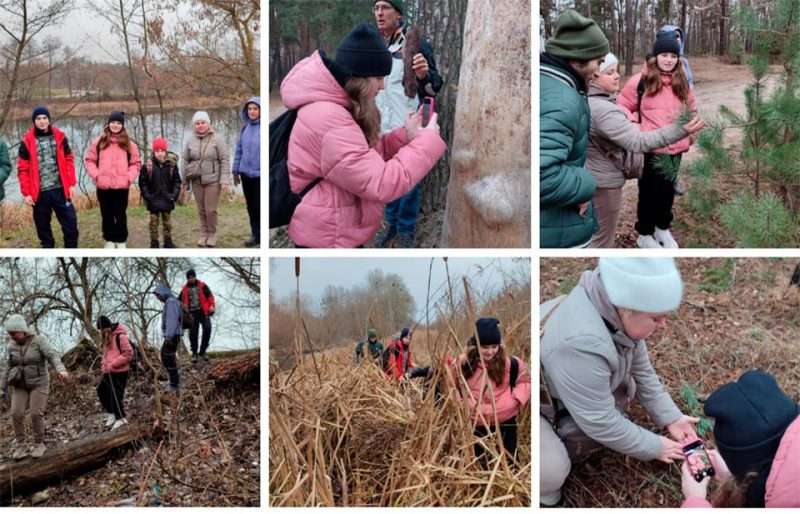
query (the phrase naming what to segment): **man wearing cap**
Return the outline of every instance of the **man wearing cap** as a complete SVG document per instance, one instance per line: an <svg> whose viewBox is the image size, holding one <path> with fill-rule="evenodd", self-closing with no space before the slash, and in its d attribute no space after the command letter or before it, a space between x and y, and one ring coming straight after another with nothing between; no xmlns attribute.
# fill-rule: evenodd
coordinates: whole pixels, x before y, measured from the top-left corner
<svg viewBox="0 0 800 514"><path fill-rule="evenodd" d="M181 294L181 300L184 306L190 311L193 321L189 334L192 357L192 362L197 362L198 356L198 336L202 325L202 338L199 350L199 355L205 362L209 360L206 354L210 339L212 327L210 317L215 313L215 299L209 287L203 282L197 279L195 269L189 269L186 273L187 281L183 287Z"/></svg>
<svg viewBox="0 0 800 514"><path fill-rule="evenodd" d="M540 56L540 247L582 247L588 244L597 226L591 201L596 188L596 181L584 166L587 155L590 115L586 94L589 81L609 51L609 44L602 31L593 20L584 17L573 10L567 10L559 17L555 34L545 44L545 51Z"/></svg>
<svg viewBox="0 0 800 514"><path fill-rule="evenodd" d="M434 97L442 87L443 81L436 67L432 48L428 41L420 37L419 50L412 58L415 84L407 88L404 84L404 62L403 57L408 32L410 28L406 16L406 8L404 0L374 0L373 7L376 23L392 55L392 72L384 79L384 89L377 94L376 101L381 114L381 135L404 125L408 113L416 111L425 97ZM376 246L387 247L393 243L398 248L413 248L415 227L419 209L421 183L417 183L411 191L388 204L384 211L386 226L376 237ZM417 92L411 98L405 94L409 89Z"/></svg>
<svg viewBox="0 0 800 514"><path fill-rule="evenodd" d="M357 343L355 350L354 362L358 362L365 354L364 350L364 346L366 346L372 359L375 363L380 365L380 361L384 350L382 343L378 340L376 328L369 328L367 334L368 338Z"/></svg>
<svg viewBox="0 0 800 514"><path fill-rule="evenodd" d="M540 307L541 324L540 355L545 392L551 401L543 401L540 407L540 503L553 506L561 500L561 488L569 473L572 460L583 457L604 446L642 461L658 460L669 463L683 458L681 442L696 436L693 424L699 420L682 414L661 383L649 359L645 338L664 328L667 316L680 305L682 294L681 278L672 258L641 258L600 258L598 268L583 273L578 284L568 295L548 301ZM635 424L625 416L627 405L635 398L640 402L658 427L666 428L671 439Z"/></svg>
<svg viewBox="0 0 800 514"><path fill-rule="evenodd" d="M65 248L77 248L79 235L76 212L71 200L74 196L76 181L73 155L66 135L50 123L50 111L46 107L40 106L34 109L32 115L33 126L24 136L18 151L18 176L20 188L25 204L31 206L38 237L43 248L55 248L55 242L51 226L51 219L54 211L62 229Z"/></svg>
<svg viewBox="0 0 800 514"><path fill-rule="evenodd" d="M163 303L161 322L163 341L161 352L161 361L169 376L169 387L167 392L179 392L180 382L176 354L181 340L182 332L182 308L180 302L173 294L170 288L164 284L158 284L154 289L153 293L159 301Z"/></svg>

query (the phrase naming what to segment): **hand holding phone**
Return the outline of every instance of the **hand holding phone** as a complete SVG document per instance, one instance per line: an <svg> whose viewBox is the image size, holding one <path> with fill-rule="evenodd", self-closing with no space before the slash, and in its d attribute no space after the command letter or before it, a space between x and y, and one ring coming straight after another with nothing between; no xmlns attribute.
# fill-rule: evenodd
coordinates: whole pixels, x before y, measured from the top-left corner
<svg viewBox="0 0 800 514"><path fill-rule="evenodd" d="M434 99L431 97L424 97L422 105L422 127L427 127L430 121L432 115L434 111Z"/></svg>
<svg viewBox="0 0 800 514"><path fill-rule="evenodd" d="M715 476L715 471L702 440L698 438L683 446L683 451L689 470L696 481L700 482L706 477L711 477Z"/></svg>

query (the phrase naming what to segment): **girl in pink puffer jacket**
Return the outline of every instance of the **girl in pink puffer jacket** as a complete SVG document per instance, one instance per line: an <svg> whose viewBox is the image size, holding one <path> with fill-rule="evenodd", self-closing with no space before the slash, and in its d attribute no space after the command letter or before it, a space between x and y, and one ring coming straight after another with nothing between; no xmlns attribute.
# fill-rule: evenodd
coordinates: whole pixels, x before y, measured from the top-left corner
<svg viewBox="0 0 800 514"><path fill-rule="evenodd" d="M141 161L137 147L131 140L124 126L124 113L113 110L101 135L93 140L84 161L87 172L95 185L101 213L103 237L106 242L105 248L125 248L128 235L126 211L130 186L136 181L141 165Z"/></svg>
<svg viewBox="0 0 800 514"><path fill-rule="evenodd" d="M689 84L680 55L680 44L674 32L661 35L654 44L651 56L647 61L644 71L631 77L625 85L617 100L617 104L640 116L642 132L661 129L675 123L679 115L686 110L696 113L696 103L693 91ZM637 208L637 221L635 227L639 235L637 245L643 248L679 248L669 229L673 218L672 210L674 199L674 176L659 169L659 156L667 156L671 162L670 167L677 171L683 153L688 151L694 136L690 136L645 155L642 177L638 181L639 192ZM639 106L637 88L643 76L645 89Z"/></svg>
<svg viewBox="0 0 800 514"><path fill-rule="evenodd" d="M481 318L476 322L477 338L474 336L469 340L467 353L460 355L457 361L451 367L451 375L455 380L455 392L460 401L465 399L470 412L471 419L475 424L475 436L482 437L499 429L504 448L512 458L516 458L517 438L517 416L521 408L530 400L531 394L530 376L523 361L515 357L507 356L502 342L497 318ZM474 449L477 457L484 455L484 446L476 442ZM512 378L512 359L516 360L516 377Z"/></svg>
<svg viewBox="0 0 800 514"><path fill-rule="evenodd" d="M134 357L134 349L128 337L127 328L121 323L112 323L107 316L100 316L97 323L97 327L100 332L102 356L100 365L102 374L101 380L97 388L97 393L104 411L108 413L106 425L114 430L127 423L124 410L124 395L131 363Z"/></svg>
<svg viewBox="0 0 800 514"><path fill-rule="evenodd" d="M373 237L381 225L385 205L409 191L426 176L446 149L434 114L426 128L421 127L420 113L410 113L404 126L380 137L380 116L374 98L383 87L383 78L391 71L392 57L377 30L363 23L356 26L338 45L334 62L319 50L296 65L281 84L282 101L287 108L299 110L290 138L287 163L292 190L297 194L317 178L323 179L309 191L297 207L289 225L289 235L298 247L332 248L337 247L358 247Z"/></svg>

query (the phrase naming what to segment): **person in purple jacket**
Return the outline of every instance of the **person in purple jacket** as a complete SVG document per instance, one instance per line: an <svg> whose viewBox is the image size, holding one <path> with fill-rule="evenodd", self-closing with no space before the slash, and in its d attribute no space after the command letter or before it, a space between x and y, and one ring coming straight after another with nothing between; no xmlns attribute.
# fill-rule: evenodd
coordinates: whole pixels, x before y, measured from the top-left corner
<svg viewBox="0 0 800 514"><path fill-rule="evenodd" d="M245 247L251 248L260 245L260 97L254 96L247 101L242 110L241 116L244 123L237 140L232 172L234 184L238 186L241 182L246 202L251 229L251 238L244 242Z"/></svg>

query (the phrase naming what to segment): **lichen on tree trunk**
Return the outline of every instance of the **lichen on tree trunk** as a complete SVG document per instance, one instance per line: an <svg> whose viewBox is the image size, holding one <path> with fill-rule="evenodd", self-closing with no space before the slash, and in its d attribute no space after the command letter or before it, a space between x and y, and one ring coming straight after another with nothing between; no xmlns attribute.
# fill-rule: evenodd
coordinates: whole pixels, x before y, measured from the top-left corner
<svg viewBox="0 0 800 514"><path fill-rule="evenodd" d="M470 1L467 10L452 152L452 161L445 220L442 235L442 247L531 247L530 159L531 151L531 59L529 1L499 0L494 2Z"/></svg>

